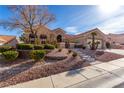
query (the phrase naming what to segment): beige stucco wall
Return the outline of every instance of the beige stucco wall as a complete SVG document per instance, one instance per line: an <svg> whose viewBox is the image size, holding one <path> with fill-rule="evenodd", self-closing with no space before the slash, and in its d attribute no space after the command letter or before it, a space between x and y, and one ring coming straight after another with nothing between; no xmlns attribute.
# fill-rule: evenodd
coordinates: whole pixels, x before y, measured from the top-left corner
<svg viewBox="0 0 124 93"><path fill-rule="evenodd" d="M96 32L97 35L95 37L96 41L99 41L100 43L98 47L99 48L105 48L106 38L106 36L98 30L96 29L97 30L86 32L85 34L81 34L74 38L73 37L73 41L75 41L79 43L80 44L82 44L88 48L89 48L88 42L91 41L92 41L92 37L91 33L94 32Z"/></svg>

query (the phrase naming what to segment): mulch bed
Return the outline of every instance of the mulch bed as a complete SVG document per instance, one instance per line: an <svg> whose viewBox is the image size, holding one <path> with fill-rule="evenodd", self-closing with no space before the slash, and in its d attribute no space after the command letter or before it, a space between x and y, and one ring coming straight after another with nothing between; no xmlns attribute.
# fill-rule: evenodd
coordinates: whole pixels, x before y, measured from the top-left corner
<svg viewBox="0 0 124 93"><path fill-rule="evenodd" d="M37 63L33 62L35 63L33 63L29 66L28 67L29 63L24 63L13 67L13 68L3 71L0 72L0 87L4 87L12 85L19 83L25 82L30 80L37 79L43 77L47 77L47 76L59 73L66 71L75 69L86 66L88 66L91 64L86 63L81 60L79 56L78 56L75 58L74 58L71 56L70 56L66 59L55 63L49 64L39 64L39 62L38 62L38 65L34 65L37 64Z"/></svg>
<svg viewBox="0 0 124 93"><path fill-rule="evenodd" d="M97 54L96 59L96 60L103 61L101 62L106 62L114 60L121 58L123 58L124 56L122 55L117 54L108 52L104 52L103 54L98 56Z"/></svg>

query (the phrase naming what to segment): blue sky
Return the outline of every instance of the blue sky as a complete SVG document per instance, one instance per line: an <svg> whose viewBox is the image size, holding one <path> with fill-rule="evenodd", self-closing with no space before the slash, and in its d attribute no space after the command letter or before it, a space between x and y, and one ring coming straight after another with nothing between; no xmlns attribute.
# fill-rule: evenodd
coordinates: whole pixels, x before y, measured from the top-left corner
<svg viewBox="0 0 124 93"><path fill-rule="evenodd" d="M49 28L52 29L61 28L65 30L68 34L78 34L86 31L97 27L98 28L103 32L107 34L110 33L116 33L121 34L119 33L124 33L124 11L123 6L119 7L107 6L102 6L102 9L101 6L93 6L89 5L89 6L84 5L80 6L74 5L75 6L67 5L50 5L52 6L48 6L49 10L56 16L56 20L48 25ZM6 6L0 6L0 19L8 19L11 15ZM0 34L13 35L18 35L22 34L17 31L8 31L5 29L1 27L0 28Z"/></svg>

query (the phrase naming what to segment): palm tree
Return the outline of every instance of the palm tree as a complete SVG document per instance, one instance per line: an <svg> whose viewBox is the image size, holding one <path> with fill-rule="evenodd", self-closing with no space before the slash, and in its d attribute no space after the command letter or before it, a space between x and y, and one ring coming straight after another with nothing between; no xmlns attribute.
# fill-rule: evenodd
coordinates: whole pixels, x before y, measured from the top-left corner
<svg viewBox="0 0 124 93"><path fill-rule="evenodd" d="M93 32L91 33L92 37L92 45L91 50L95 50L95 36L98 34L95 32Z"/></svg>

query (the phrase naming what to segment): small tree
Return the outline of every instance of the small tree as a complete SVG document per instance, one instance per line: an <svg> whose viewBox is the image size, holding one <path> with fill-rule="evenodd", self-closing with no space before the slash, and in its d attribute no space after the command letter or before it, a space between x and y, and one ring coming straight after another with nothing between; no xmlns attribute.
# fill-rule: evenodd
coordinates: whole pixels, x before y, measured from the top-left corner
<svg viewBox="0 0 124 93"><path fill-rule="evenodd" d="M91 49L94 50L95 50L95 36L98 34L96 32L92 32L91 34L92 36L92 44Z"/></svg>

